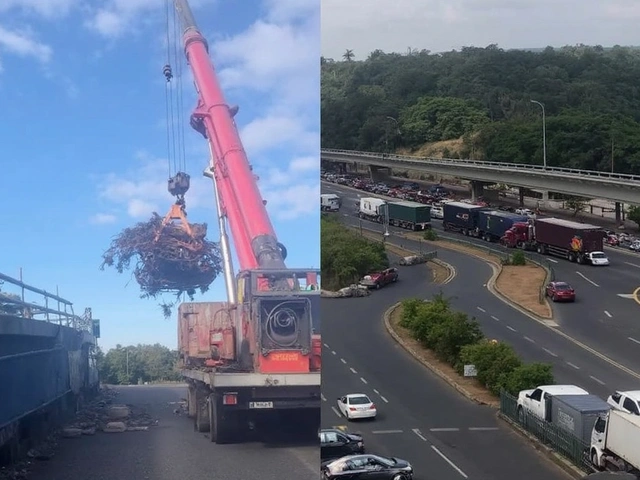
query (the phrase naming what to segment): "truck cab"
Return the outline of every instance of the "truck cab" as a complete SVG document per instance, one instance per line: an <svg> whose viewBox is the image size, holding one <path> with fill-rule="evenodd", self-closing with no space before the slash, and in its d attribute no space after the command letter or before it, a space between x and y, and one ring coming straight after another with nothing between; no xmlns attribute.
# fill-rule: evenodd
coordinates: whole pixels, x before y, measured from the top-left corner
<svg viewBox="0 0 640 480"><path fill-rule="evenodd" d="M535 389L524 390L519 392L517 404L518 418L524 420L525 414L532 415L550 422L551 411L550 404L552 396L571 395L589 395L587 391L575 385L545 385L540 386Z"/></svg>
<svg viewBox="0 0 640 480"><path fill-rule="evenodd" d="M321 211L330 211L334 212L339 210L341 205L341 200L339 196L335 194L321 194Z"/></svg>

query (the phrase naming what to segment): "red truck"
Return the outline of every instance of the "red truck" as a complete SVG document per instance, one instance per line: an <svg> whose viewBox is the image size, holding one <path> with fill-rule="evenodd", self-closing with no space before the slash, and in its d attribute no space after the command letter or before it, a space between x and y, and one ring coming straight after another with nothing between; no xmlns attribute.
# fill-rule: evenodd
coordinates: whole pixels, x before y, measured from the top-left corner
<svg viewBox="0 0 640 480"><path fill-rule="evenodd" d="M527 250L535 250L541 254L548 254L563 257L572 262L589 263L596 265L604 265L609 264L603 252L604 231L601 227L555 218L540 218L526 222L517 222L505 233L501 240L504 245L511 248L519 248Z"/></svg>
<svg viewBox="0 0 640 480"><path fill-rule="evenodd" d="M390 268L379 272L371 273L367 275L361 280L360 285L365 286L369 288L374 288L378 289L390 283L393 283L397 281L399 276L397 268Z"/></svg>

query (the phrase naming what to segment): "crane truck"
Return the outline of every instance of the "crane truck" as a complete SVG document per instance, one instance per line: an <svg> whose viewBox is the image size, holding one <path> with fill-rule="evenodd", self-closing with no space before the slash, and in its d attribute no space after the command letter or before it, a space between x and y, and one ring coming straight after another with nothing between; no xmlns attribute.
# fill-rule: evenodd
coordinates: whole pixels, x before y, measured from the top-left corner
<svg viewBox="0 0 640 480"><path fill-rule="evenodd" d="M239 108L227 105L209 55L208 42L198 28L187 0L172 0L181 24L184 53L193 74L198 100L190 119L191 126L206 139L210 152L210 164L203 174L211 179L217 211L223 269L227 298L218 302L182 303L178 309L178 344L182 375L188 383L188 411L198 432L209 432L210 441L220 444L242 442L250 430L275 421L282 426L287 421L316 434L320 424L321 343L319 318L320 296L320 272L316 269L293 269L286 266L287 249L278 241L233 119ZM239 267L237 277L234 273L227 223L234 243ZM188 188L188 176L179 186L169 181L169 191L183 194Z"/></svg>

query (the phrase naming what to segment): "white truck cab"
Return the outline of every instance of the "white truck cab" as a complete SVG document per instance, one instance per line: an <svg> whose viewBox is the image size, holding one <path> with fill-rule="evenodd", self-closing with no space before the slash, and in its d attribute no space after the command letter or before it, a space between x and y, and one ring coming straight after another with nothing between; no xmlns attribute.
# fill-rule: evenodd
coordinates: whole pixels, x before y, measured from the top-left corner
<svg viewBox="0 0 640 480"><path fill-rule="evenodd" d="M549 404L551 397L565 395L587 395L590 393L576 385L543 385L534 389L524 390L519 392L517 403L518 418L523 420L525 413L535 416L542 419L548 420L550 415L550 411L548 411Z"/></svg>
<svg viewBox="0 0 640 480"><path fill-rule="evenodd" d="M321 211L338 211L341 205L341 200L339 196L335 194L321 194Z"/></svg>

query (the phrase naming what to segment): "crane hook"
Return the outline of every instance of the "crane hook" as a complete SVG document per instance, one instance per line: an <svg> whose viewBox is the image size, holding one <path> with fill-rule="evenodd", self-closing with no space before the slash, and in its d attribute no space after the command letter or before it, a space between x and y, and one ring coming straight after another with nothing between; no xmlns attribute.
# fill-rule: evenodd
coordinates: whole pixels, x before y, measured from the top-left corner
<svg viewBox="0 0 640 480"><path fill-rule="evenodd" d="M170 82L173 77L171 65L167 64L163 67L163 74L168 82Z"/></svg>

